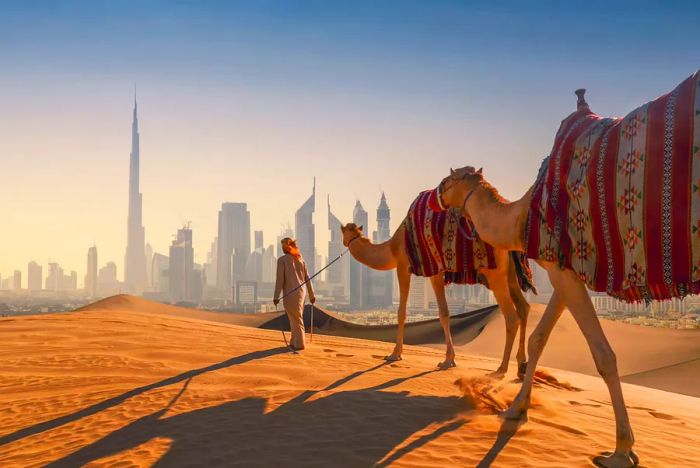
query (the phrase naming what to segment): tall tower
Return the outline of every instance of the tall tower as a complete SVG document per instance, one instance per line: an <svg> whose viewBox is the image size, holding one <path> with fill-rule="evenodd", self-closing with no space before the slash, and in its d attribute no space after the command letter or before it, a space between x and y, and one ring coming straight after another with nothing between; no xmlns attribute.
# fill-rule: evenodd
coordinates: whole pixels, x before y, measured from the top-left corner
<svg viewBox="0 0 700 468"><path fill-rule="evenodd" d="M350 265L349 269L350 273L349 283L350 289L350 307L356 310L368 307L368 293L367 289L369 281L369 271L368 267L351 257L349 261ZM357 225L363 227L363 231L367 233L368 225L368 214L362 206L358 199L353 211L353 222Z"/></svg>
<svg viewBox="0 0 700 468"><path fill-rule="evenodd" d="M331 287L333 296L346 296L348 292L347 280L348 278L348 260L349 256L344 256L335 264L327 270L327 281ZM328 228L330 232L330 239L328 243L328 262L340 255L344 250L341 227L342 225L341 221L332 213L330 205L330 196L328 199Z"/></svg>
<svg viewBox="0 0 700 468"><path fill-rule="evenodd" d="M85 279L85 292L89 298L94 298L97 296L98 274L98 266L97 247L94 245L88 249L87 266L87 273Z"/></svg>
<svg viewBox="0 0 700 468"><path fill-rule="evenodd" d="M315 176L312 190L312 194L297 211L295 215L295 226L297 245L306 264L309 275L315 274L315 258L316 254L315 243L315 226L313 223L313 215L315 211Z"/></svg>
<svg viewBox="0 0 700 468"><path fill-rule="evenodd" d="M387 308L392 306L393 288L393 280L394 276L391 271L381 271L369 270L369 285L370 307ZM383 192L376 212L377 216L377 231L374 232L373 239L374 243L380 243L388 241L391 237L390 222L390 210Z"/></svg>
<svg viewBox="0 0 700 468"><path fill-rule="evenodd" d="M134 103L132 127L132 147L130 157L129 188L129 201L127 225L127 244L125 258L125 279L126 287L132 292L138 293L143 291L147 286L145 244L145 230L142 223L142 195L139 190L140 160L138 123L136 95L134 95Z"/></svg>
<svg viewBox="0 0 700 468"><path fill-rule="evenodd" d="M226 297L233 297L232 288L236 281L245 280L245 266L251 250L250 214L246 203L236 203L224 202L218 215L217 257L217 273L216 278L218 291Z"/></svg>

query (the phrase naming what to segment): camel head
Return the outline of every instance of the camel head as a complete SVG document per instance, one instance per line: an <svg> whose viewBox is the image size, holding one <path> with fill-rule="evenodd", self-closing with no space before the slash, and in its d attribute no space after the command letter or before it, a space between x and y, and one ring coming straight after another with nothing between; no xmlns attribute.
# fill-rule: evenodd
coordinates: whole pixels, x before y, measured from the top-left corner
<svg viewBox="0 0 700 468"><path fill-rule="evenodd" d="M346 226L341 225L341 229L343 236L343 245L347 248L352 240L363 236L362 230L364 226L358 226L354 223L349 223L345 225Z"/></svg>
<svg viewBox="0 0 700 468"><path fill-rule="evenodd" d="M457 169L450 169L450 174L441 181L437 189L437 194L442 205L446 208L462 208L466 197L470 191L484 181L483 177L482 168L476 169L471 166L467 166Z"/></svg>

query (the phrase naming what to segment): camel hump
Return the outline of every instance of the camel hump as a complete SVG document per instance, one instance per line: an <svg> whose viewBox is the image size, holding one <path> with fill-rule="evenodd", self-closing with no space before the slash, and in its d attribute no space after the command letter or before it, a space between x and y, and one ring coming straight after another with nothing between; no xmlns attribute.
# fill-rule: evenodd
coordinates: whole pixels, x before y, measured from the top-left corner
<svg viewBox="0 0 700 468"><path fill-rule="evenodd" d="M586 101L584 96L586 91L586 89L585 88L581 88L574 91L577 97L577 110L580 110L589 109L588 103Z"/></svg>

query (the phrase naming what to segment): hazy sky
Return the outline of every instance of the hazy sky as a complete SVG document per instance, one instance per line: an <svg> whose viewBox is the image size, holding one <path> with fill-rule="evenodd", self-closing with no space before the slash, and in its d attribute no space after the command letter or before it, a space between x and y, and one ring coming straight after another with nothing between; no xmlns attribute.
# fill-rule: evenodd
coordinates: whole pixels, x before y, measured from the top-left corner
<svg viewBox="0 0 700 468"><path fill-rule="evenodd" d="M26 275L27 261L57 261L67 269L76 269L82 283L88 246L97 243L100 265L115 260L122 277L126 235L128 172L133 85L137 82L141 133L141 186L146 237L156 251L164 253L182 221L192 221L196 260L202 263L217 229L217 213L222 201L248 202L253 229L264 229L266 245L274 242L282 223L293 223L295 209L310 195L313 175L317 176L317 248L327 255L326 193L338 218L349 220L357 197L370 213L372 230L381 190L386 191L395 228L417 192L436 185L452 166L483 165L486 175L507 197L516 198L530 186L542 157L548 152L560 120L575 108L574 88L587 87L590 107L600 115L620 115L669 90L700 66L700 2L566 2L256 1L252 2L156 1L1 1L0 6L0 272L4 277L17 267Z"/></svg>

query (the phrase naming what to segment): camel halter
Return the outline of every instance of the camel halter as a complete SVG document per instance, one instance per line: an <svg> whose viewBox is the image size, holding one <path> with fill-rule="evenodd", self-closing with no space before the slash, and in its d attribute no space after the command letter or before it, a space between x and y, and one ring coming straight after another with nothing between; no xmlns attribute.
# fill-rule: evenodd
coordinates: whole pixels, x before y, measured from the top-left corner
<svg viewBox="0 0 700 468"><path fill-rule="evenodd" d="M477 239L477 234L475 225L471 222L467 216L464 216L466 221L471 227L471 233L468 233L462 226L458 219L454 220L454 212L451 212L450 216L457 225L460 232L466 239L473 241ZM442 200L442 195L455 186L459 182L456 182L443 190L442 188L445 181L443 179L437 188L437 201L441 208L445 208L444 202ZM469 199L473 194L475 190L479 185L478 184L472 188L471 188L465 197L461 207L460 214L465 215L466 206ZM459 181L463 180L468 174L466 174L459 178Z"/></svg>

